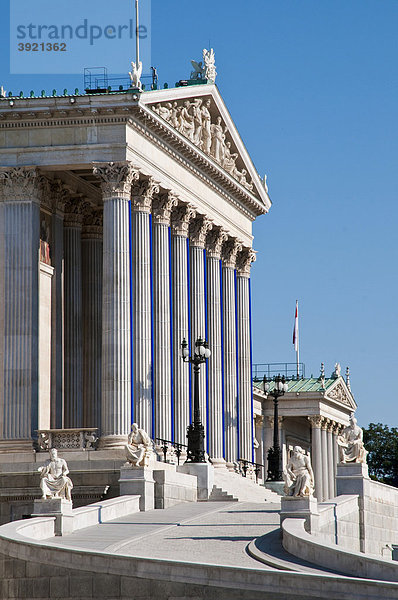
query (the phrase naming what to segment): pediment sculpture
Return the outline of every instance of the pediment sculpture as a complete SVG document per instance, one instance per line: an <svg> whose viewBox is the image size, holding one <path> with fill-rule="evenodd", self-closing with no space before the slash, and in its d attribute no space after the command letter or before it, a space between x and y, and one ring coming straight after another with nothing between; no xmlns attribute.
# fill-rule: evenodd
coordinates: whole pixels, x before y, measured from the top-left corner
<svg viewBox="0 0 398 600"><path fill-rule="evenodd" d="M352 408L354 408L350 399L346 391L341 383L339 383L339 384L327 392L327 396L334 400L336 400Z"/></svg>
<svg viewBox="0 0 398 600"><path fill-rule="evenodd" d="M228 128L224 124L221 116L217 116L215 122L212 118L211 111L211 99L194 98L181 101L161 103L152 106L152 110L155 112L205 153L210 156L241 184L250 191L254 190L253 182L248 180L249 176L246 169L239 170L236 165L239 155L232 146L232 142L227 139Z"/></svg>

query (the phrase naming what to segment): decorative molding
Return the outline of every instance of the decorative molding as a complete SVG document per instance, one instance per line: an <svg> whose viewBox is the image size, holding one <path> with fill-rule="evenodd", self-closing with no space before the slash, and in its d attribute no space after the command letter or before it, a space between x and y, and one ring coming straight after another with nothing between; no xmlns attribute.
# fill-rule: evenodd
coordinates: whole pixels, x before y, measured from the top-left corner
<svg viewBox="0 0 398 600"><path fill-rule="evenodd" d="M207 256L210 258L220 259L222 252L222 247L224 243L228 238L228 233L224 228L220 227L214 227L207 233L206 244Z"/></svg>
<svg viewBox="0 0 398 600"><path fill-rule="evenodd" d="M326 396L333 400L337 401L351 408L355 408L349 396L343 386L342 383L338 383L337 385L330 390L328 390Z"/></svg>
<svg viewBox="0 0 398 600"><path fill-rule="evenodd" d="M251 264L256 261L256 255L255 251L251 248L244 248L237 254L236 267L238 276L243 277L250 277L251 269Z"/></svg>
<svg viewBox="0 0 398 600"><path fill-rule="evenodd" d="M235 238L229 237L227 241L223 244L222 254L223 266L227 268L235 269L236 265L237 257L238 253L242 250L242 243Z"/></svg>
<svg viewBox="0 0 398 600"><path fill-rule="evenodd" d="M205 246L207 233L212 229L213 225L212 220L207 217L203 215L198 216L191 222L189 230L190 244L193 248L194 247L204 248Z"/></svg>
<svg viewBox="0 0 398 600"><path fill-rule="evenodd" d="M171 213L171 226L172 234L176 236L188 237L189 233L189 227L190 223L196 216L196 210L192 205L180 203Z"/></svg>
<svg viewBox="0 0 398 600"><path fill-rule="evenodd" d="M174 207L178 206L178 200L177 196L172 193L168 191L167 192L161 193L153 199L152 208L153 222L159 224L170 225L171 213Z"/></svg>
<svg viewBox="0 0 398 600"><path fill-rule="evenodd" d="M133 208L133 212L139 212L150 213L152 208L152 203L154 195L159 193L160 188L158 183L150 176L147 180L138 179L132 188Z"/></svg>
<svg viewBox="0 0 398 600"><path fill-rule="evenodd" d="M116 197L126 197L130 198L132 182L139 179L139 171L128 162L111 162L107 163L99 163L93 165L93 173L101 179L101 187L104 199Z"/></svg>

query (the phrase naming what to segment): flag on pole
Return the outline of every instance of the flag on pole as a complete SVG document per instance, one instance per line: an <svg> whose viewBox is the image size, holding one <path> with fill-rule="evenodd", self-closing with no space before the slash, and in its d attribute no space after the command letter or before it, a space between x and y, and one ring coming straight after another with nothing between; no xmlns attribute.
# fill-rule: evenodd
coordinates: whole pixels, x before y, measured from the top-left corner
<svg viewBox="0 0 398 600"><path fill-rule="evenodd" d="M295 319L294 323L293 336L293 342L295 349L296 352L298 352L299 346L299 342L298 338L299 334L298 327L298 302L296 299Z"/></svg>

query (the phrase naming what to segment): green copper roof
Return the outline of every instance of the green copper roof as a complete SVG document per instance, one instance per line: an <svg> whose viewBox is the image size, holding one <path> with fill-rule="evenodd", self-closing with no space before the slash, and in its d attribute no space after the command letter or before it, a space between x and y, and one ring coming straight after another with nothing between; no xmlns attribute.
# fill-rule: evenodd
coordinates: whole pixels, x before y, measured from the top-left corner
<svg viewBox="0 0 398 600"><path fill-rule="evenodd" d="M325 378L324 387L322 387L320 379L316 378L304 378L297 380L288 380L288 392L301 392L323 392L332 386L335 382L337 378ZM259 380L257 381L253 380L253 387L263 391L263 381ZM270 390L272 390L274 386L274 382L272 380L270 383Z"/></svg>

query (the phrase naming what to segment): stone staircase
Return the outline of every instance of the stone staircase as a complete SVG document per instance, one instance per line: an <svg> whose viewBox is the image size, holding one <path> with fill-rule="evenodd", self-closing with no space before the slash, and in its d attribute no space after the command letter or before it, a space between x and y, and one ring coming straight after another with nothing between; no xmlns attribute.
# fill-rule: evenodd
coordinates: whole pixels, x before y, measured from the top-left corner
<svg viewBox="0 0 398 600"><path fill-rule="evenodd" d="M231 472L225 469L215 469L214 474L214 486L208 501L235 501L260 503L269 502L280 504L280 496L262 486L257 484L252 480L244 477L237 473Z"/></svg>

